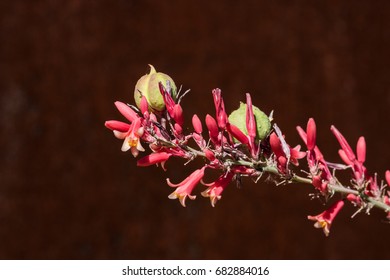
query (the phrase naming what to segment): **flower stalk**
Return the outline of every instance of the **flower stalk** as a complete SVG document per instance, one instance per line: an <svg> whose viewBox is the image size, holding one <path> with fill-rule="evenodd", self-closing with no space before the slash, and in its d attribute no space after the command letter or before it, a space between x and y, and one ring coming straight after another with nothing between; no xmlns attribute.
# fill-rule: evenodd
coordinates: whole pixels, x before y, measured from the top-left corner
<svg viewBox="0 0 390 280"><path fill-rule="evenodd" d="M385 176L386 183L378 180L376 173L370 173L364 164L366 159L367 146L364 136L358 139L355 152L344 136L335 126L331 126L331 131L340 145L339 154L341 163L328 163L319 148L317 141L317 127L313 118L309 119L305 130L299 126L296 128L306 147L302 150L300 144L293 148L288 143L280 128L273 122L273 113L268 117L258 108L253 105L251 95L246 93L246 104L241 103L240 107L228 116L220 89L214 89L212 93L216 114L206 114L204 125L198 115L192 116L192 126L185 123L183 108L180 103L185 93L177 92L173 81L168 75L158 72L151 66L150 74L142 77L136 86L135 102L139 110L119 101L114 104L128 122L112 120L106 122L105 126L112 131L116 137L123 140L122 151L130 150L134 158L146 151L144 146L149 146L150 152L137 161L137 165L141 167L159 164L165 170L165 164L174 158L183 158L186 165L198 158L202 158L203 166L195 170L180 183L174 184L167 178L168 185L177 189L169 195L170 199L178 199L182 205L186 207L186 198L193 200L197 197L193 193L200 183L208 187L200 193L205 197L209 197L213 208L222 197L222 192L234 181L240 186L242 177L247 177L256 182L266 177L277 185L302 184L313 186L314 197L322 197L327 201L333 200L333 197L338 196L337 202L320 214L315 216L308 215L308 219L315 221L315 227L324 229L325 236L329 235L331 225L347 201L358 208L355 214L364 211L368 213L372 208L382 209L390 220L390 171L386 171ZM219 173L218 179L208 184L202 181L206 169ZM351 179L342 183L336 176L336 172L349 172Z"/></svg>

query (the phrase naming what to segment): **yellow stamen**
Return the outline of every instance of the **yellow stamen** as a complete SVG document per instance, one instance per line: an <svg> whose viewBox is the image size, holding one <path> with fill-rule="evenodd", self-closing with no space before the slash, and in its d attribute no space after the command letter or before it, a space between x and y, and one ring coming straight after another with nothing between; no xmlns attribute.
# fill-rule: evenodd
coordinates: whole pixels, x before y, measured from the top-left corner
<svg viewBox="0 0 390 280"><path fill-rule="evenodd" d="M129 146L132 147L136 147L138 142L138 139L136 138L130 138L128 142Z"/></svg>

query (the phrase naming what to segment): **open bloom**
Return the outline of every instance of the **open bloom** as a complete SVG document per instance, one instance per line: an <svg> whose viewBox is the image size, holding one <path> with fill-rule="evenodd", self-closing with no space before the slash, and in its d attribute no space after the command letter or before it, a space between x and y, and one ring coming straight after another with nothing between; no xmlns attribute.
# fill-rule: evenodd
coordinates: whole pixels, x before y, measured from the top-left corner
<svg viewBox="0 0 390 280"><path fill-rule="evenodd" d="M172 187L176 187L176 190L168 196L168 198L173 199L179 199L179 200L183 207L186 207L185 202L187 197L193 200L197 197L196 196L191 194L193 190L203 177L206 166L196 170L185 179L181 182L177 184L174 184L170 182L169 178L167 178L167 181L168 185Z"/></svg>
<svg viewBox="0 0 390 280"><path fill-rule="evenodd" d="M275 155L277 163L278 168L281 172L286 173L287 171L288 166L287 165L289 161L295 165L298 166L298 160L301 159L306 156L306 153L300 151L300 145L297 146L293 148L290 148L290 146L286 144L284 148L281 140L276 133L273 132L270 136L270 144L271 148ZM286 153L286 148L287 150L287 156Z"/></svg>
<svg viewBox="0 0 390 280"><path fill-rule="evenodd" d="M118 121L107 121L105 124L106 127L112 130L115 136L119 139L124 139L124 141L121 150L125 152L126 151L130 150L133 156L136 157L140 151L145 151L141 144L140 139L144 133L144 129L141 119L130 107L125 104L121 102L115 102L115 104L120 113L132 123L128 124Z"/></svg>
<svg viewBox="0 0 390 280"><path fill-rule="evenodd" d="M207 183L201 182L203 185L208 186L208 188L200 194L205 197L210 197L211 204L214 208L216 203L216 202L221 199L221 195L224 190L231 181L233 178L234 174L233 172L229 172L229 173L222 175L215 181L211 183Z"/></svg>
<svg viewBox="0 0 390 280"><path fill-rule="evenodd" d="M323 229L325 235L328 236L329 234L331 225L334 219L337 215L344 205L344 201L343 200L339 200L328 209L321 213L321 214L314 216L308 216L309 221L310 220L315 221L314 227Z"/></svg>

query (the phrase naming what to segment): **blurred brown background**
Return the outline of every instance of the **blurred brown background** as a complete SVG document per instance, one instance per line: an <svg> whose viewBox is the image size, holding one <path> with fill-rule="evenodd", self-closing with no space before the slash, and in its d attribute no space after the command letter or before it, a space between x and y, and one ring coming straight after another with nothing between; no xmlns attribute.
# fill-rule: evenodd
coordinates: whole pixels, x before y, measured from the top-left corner
<svg viewBox="0 0 390 280"><path fill-rule="evenodd" d="M309 199L310 187L297 185L276 187L270 184L246 182L241 190L232 185L214 209L208 201L199 195L184 208L166 197L173 190L166 185L165 178L169 177L176 182L188 175L196 164L183 167L180 160L169 162L167 173L155 167L138 168L131 154L119 151L121 144L103 124L106 119L122 119L112 103L117 100L132 102L132 93L136 80L148 71L148 62L161 71L170 74L176 82L192 90L183 102L188 126L193 112L202 117L214 110L210 91L215 87L222 88L227 109L233 110L248 92L252 92L254 103L268 113L274 108L276 121L292 144L301 143L295 130L296 125L304 125L310 116L317 120L319 145L330 161L338 161L338 145L328 129L334 123L353 144L360 135L365 135L368 145L367 168L383 177L384 171L390 167L389 129L390 83L390 1L245 1L20 1L2 0L0 7L0 259L313 259L390 259L390 225L383 222L385 214L375 210L369 216L361 214L351 220L354 208L348 205L336 219L328 239L305 218L309 214L318 214L326 208L320 201Z"/></svg>

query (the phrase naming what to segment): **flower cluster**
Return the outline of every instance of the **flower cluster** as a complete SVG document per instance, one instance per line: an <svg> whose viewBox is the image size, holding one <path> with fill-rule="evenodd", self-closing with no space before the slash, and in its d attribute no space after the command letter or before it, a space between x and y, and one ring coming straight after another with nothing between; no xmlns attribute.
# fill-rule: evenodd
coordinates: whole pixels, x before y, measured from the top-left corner
<svg viewBox="0 0 390 280"><path fill-rule="evenodd" d="M128 122L123 122L114 120L106 121L105 126L111 130L116 137L123 140L122 151L130 151L134 157L145 151L144 145L149 145L150 152L138 159L137 166L147 166L158 164L165 170L165 163L173 157L179 157L188 162L200 157L204 159L204 165L194 171L180 183L173 184L168 177L167 184L175 190L167 197L178 200L185 207L187 198L195 200L194 189L200 184L206 186L201 195L209 198L213 208L221 198L223 192L232 181L240 186L242 177L248 177L257 182L265 173L277 184L299 183L312 185L316 196L331 200L337 192L341 196L324 212L315 216L308 216L308 219L315 222L315 227L323 229L325 236L329 234L330 227L347 200L357 207L357 213L364 210L368 213L374 207L384 210L390 220L390 193L387 186L383 181L379 182L376 174L370 174L364 164L366 156L366 145L364 137L359 137L355 152L343 135L332 125L331 130L340 145L339 153L342 163L328 163L316 143L316 125L314 119L309 119L305 130L298 125L297 130L306 146L305 150L301 152L301 146L290 147L280 129L273 121L272 113L268 116L252 104L251 95L246 93L246 103L241 103L240 107L228 116L220 89L213 89L212 94L216 113L206 115L204 120L205 128L197 114L192 116L192 130L184 125L183 109L180 103L187 92L178 91L173 81L168 75L157 72L151 65L151 71L137 82L134 93L136 106L128 105L119 101L115 102L115 106ZM336 176L336 172L344 170L351 173L351 181L346 184L341 183ZM203 180L206 169L218 172L218 179L206 184ZM303 158L307 160L308 171L295 171ZM390 186L390 171L386 171L385 179Z"/></svg>

